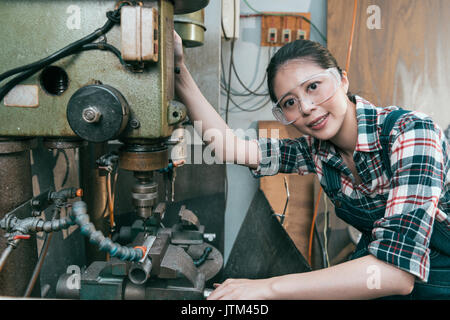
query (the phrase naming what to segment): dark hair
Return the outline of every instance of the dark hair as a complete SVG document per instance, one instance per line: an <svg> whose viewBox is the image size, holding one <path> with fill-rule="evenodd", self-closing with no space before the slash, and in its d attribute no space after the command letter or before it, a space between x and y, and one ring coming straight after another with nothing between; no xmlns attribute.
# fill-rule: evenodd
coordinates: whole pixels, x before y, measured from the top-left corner
<svg viewBox="0 0 450 320"><path fill-rule="evenodd" d="M268 89L270 97L273 102L278 101L273 89L273 82L276 74L280 66L291 60L295 60L297 59L310 61L325 69L336 67L342 78L342 70L338 65L336 60L327 48L326 48L319 43L309 40L296 40L281 47L271 59L266 71L267 73L267 77ZM348 93L349 98L352 96Z"/></svg>

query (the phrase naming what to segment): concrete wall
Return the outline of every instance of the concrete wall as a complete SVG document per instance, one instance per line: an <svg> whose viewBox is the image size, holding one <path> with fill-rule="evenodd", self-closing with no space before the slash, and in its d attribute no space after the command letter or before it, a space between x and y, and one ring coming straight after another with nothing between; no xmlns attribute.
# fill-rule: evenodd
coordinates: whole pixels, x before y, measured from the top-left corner
<svg viewBox="0 0 450 320"><path fill-rule="evenodd" d="M240 35L234 46L234 60L240 79L251 89L256 89L263 80L269 58L279 48L260 47L261 31L261 17L240 18ZM255 193L259 186L259 181L251 176L249 170L245 167L234 165L227 165L227 174L228 188L227 207L225 215L225 262L228 257L240 227ZM258 11L287 12L310 12L312 21L325 36L326 34L327 10L327 0L286 0L280 1L262 0L256 1L248 0L249 4ZM252 96L246 97L231 97L242 108L254 108L259 105L261 109L255 112L242 112L231 103L229 105L229 125L233 130L241 129L245 131L249 129L256 129L257 121L264 120L274 120L271 110L271 103L263 104L268 98ZM230 51L230 41L222 40L222 53L224 61L223 70L228 81L228 75ZM225 111L227 100L226 94L221 93L220 112L225 119ZM250 14L255 13L241 0L240 9L240 14ZM240 92L245 92L233 74L231 83L233 88ZM317 32L311 28L311 40L318 41L325 44ZM267 92L267 87L265 81L257 92Z"/></svg>

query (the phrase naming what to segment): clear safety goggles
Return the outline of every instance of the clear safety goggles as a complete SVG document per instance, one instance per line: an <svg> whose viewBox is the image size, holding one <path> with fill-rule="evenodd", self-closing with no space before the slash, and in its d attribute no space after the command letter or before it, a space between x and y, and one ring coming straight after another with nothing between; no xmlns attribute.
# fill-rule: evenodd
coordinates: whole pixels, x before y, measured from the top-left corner
<svg viewBox="0 0 450 320"><path fill-rule="evenodd" d="M302 105L307 104L310 106L314 106L322 104L332 97L336 92L341 83L341 77L337 68L330 68L318 74L312 76L302 81L290 91L282 96L274 105L272 109L273 114L277 120L286 125L293 123L303 114Z"/></svg>

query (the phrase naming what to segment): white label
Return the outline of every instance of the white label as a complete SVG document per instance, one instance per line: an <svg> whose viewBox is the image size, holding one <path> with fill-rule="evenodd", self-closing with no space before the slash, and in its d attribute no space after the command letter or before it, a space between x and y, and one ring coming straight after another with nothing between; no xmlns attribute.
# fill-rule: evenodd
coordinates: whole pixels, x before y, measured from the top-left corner
<svg viewBox="0 0 450 320"><path fill-rule="evenodd" d="M4 101L5 106L18 107L39 107L39 102L38 85L17 85L5 96Z"/></svg>

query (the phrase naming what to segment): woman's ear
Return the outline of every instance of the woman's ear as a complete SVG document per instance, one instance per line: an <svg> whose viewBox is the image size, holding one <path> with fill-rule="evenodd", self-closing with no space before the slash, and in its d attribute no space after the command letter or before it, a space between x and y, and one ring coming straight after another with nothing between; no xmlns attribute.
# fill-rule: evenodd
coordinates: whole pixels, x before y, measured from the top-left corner
<svg viewBox="0 0 450 320"><path fill-rule="evenodd" d="M349 87L349 81L347 75L347 73L344 69L342 72L341 83L341 85L344 90L345 93L348 93Z"/></svg>

